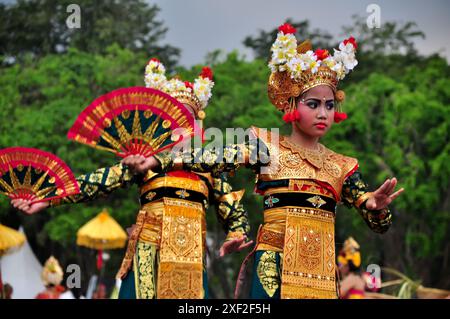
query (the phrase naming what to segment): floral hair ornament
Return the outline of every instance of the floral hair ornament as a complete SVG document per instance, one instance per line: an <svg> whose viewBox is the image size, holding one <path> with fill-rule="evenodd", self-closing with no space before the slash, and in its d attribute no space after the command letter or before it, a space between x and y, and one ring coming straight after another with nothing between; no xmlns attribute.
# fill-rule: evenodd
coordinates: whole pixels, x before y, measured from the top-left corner
<svg viewBox="0 0 450 319"><path fill-rule="evenodd" d="M213 78L213 71L208 67L203 67L202 71L199 76L195 79L193 83L186 81L182 81L176 77L168 80L166 76L166 70L163 64L156 58L152 58L148 63L145 70L145 83L146 87L157 89L169 94L180 102L189 105L194 111L197 118L201 120L206 117L204 110L207 106L212 94L211 92L214 85Z"/></svg>
<svg viewBox="0 0 450 319"><path fill-rule="evenodd" d="M355 57L357 46L355 39L351 37L341 42L338 49L334 49L332 56L329 51L324 49L317 49L313 52L311 44L308 40L298 44L295 36L296 30L292 25L286 23L279 27L277 37L271 48L272 56L268 65L271 71L268 84L268 92L269 98L276 108L285 112L283 119L288 122L300 116L294 113L295 105L292 100L293 100L311 88L321 85L328 85L333 91L338 107L338 111L335 112L334 120L338 123L346 119L347 115L339 111L339 107L346 97L342 90L337 90L338 82L344 78L358 63Z"/></svg>

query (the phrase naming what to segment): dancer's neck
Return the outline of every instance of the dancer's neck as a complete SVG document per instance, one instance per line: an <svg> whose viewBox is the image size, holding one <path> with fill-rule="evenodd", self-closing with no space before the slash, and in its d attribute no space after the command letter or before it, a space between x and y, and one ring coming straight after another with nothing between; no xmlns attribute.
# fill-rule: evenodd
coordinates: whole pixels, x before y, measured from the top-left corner
<svg viewBox="0 0 450 319"><path fill-rule="evenodd" d="M295 125L293 125L293 127L290 137L289 135L289 140L299 146L313 150L317 150L319 146L318 147L320 137L313 137L309 135L306 134L302 131Z"/></svg>

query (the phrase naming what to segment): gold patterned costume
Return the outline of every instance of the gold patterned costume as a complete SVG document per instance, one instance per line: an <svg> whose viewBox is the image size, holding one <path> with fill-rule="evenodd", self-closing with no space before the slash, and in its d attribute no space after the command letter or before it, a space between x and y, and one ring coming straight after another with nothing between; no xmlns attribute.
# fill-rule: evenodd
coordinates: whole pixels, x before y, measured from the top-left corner
<svg viewBox="0 0 450 319"><path fill-rule="evenodd" d="M240 202L244 191L233 191L224 174L213 176L208 173L195 173L179 170L166 173L156 173L149 171L143 176L133 176L128 168L118 164L110 168L105 168L77 178L82 193L56 201L51 204L56 206L62 202L73 203L91 200L100 195L106 195L118 188L134 183L138 184L140 195L140 209L129 239L127 250L117 277L123 280L118 298L129 298L148 299L152 298L193 299L204 298L207 290L205 266L206 236L206 223L205 214L210 202L215 205L218 218L227 233L226 241L247 236L249 226L246 212ZM167 79L165 75L165 67L159 60L152 58L148 63L145 70L145 81L146 87L163 91L185 105L199 121L206 116L205 112L214 84L212 80L212 70L205 66L194 83L184 82L177 78Z"/></svg>
<svg viewBox="0 0 450 319"><path fill-rule="evenodd" d="M197 149L191 155L185 154L182 162L168 154L157 155L163 171L181 167L186 170L204 172L209 171L217 174L222 171L234 170L243 165L254 169L257 175L256 191L264 197L264 224L259 228L256 248L257 256L254 279L259 282L266 296L273 297L279 294L281 298L337 298L336 279L334 229L336 204L342 202L349 206L354 206L372 230L379 233L385 232L391 224L390 210L372 211L365 209L365 201L371 196L358 171L357 160L336 153L319 144L319 149L315 151L303 149L290 142L288 137L275 135L265 130L253 128L253 135L258 142L226 147L223 159L218 159L218 155L205 150ZM268 169L263 175L260 170L264 166ZM256 293L252 295L259 298L265 297ZM270 160L270 165L265 164L268 156ZM244 163L237 160L245 159ZM257 160L250 163L252 158Z"/></svg>
<svg viewBox="0 0 450 319"><path fill-rule="evenodd" d="M80 194L53 201L53 206L65 203L75 203L93 200L99 196L108 194L119 188L135 183L139 185L141 207L137 216L136 224L130 236L127 252L117 276L128 281L133 281L133 285L124 284L123 289L131 289L135 292L126 291L121 294L126 297L149 298L204 298L204 285L205 240L206 228L205 213L210 200L217 208L217 215L227 231L227 240L246 235L249 229L246 212L240 203L243 192L233 192L224 175L213 178L210 174L197 174L180 171L163 174L157 174L150 171L144 176L133 176L128 169L120 163L109 168L102 168L90 174L79 176L77 180L81 190Z"/></svg>

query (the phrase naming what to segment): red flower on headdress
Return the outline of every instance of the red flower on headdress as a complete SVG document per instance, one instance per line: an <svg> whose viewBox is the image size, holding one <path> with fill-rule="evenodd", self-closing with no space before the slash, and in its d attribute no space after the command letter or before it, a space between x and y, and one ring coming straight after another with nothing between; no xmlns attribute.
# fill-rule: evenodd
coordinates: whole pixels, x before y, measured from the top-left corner
<svg viewBox="0 0 450 319"><path fill-rule="evenodd" d="M194 88L192 83L188 81L185 81L184 83L187 89L188 88L189 88L193 90Z"/></svg>
<svg viewBox="0 0 450 319"><path fill-rule="evenodd" d="M201 74L199 75L203 78L207 78L211 80L212 82L213 78L213 70L212 72L211 68L207 67L203 67L202 70Z"/></svg>
<svg viewBox="0 0 450 319"><path fill-rule="evenodd" d="M150 64L150 62L154 62L161 63L157 58L151 58L149 62Z"/></svg>
<svg viewBox="0 0 450 319"><path fill-rule="evenodd" d="M329 54L328 50L324 49L318 49L314 52L317 57L318 60L322 60L326 59L329 55Z"/></svg>
<svg viewBox="0 0 450 319"><path fill-rule="evenodd" d="M288 23L285 23L278 28L279 31L284 33L285 34L293 34L297 31L296 30L292 25Z"/></svg>
<svg viewBox="0 0 450 319"><path fill-rule="evenodd" d="M344 45L347 45L347 43L351 43L356 51L357 47L357 45L356 41L352 35L350 38L346 39L343 41Z"/></svg>

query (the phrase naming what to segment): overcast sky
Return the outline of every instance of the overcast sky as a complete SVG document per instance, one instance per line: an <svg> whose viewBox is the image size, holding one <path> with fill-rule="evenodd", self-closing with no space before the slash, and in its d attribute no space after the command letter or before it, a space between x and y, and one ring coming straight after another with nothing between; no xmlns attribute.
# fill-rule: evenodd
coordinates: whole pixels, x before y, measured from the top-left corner
<svg viewBox="0 0 450 319"><path fill-rule="evenodd" d="M260 29L269 30L281 24L288 18L298 21L309 19L312 29L318 28L328 31L338 40L342 39L341 30L342 25L351 25L351 15L356 14L368 16L366 9L368 5L373 3L379 5L381 12L381 24L385 21L396 21L401 22L414 21L427 37L423 40L418 40L416 44L420 53L427 54L438 52L450 61L450 0L344 0L340 1L332 0L313 0L307 1L295 0L149 0L149 2L157 4L161 10L158 16L169 29L164 41L182 49L180 64L186 66L202 63L207 52L217 49L221 49L227 52L237 49L248 57L252 57L251 52L245 49L241 42L248 35L256 35Z"/></svg>

